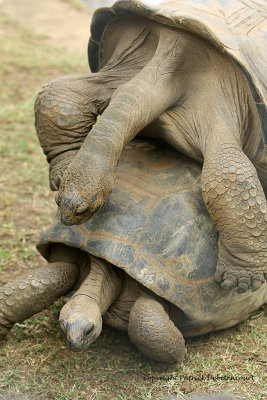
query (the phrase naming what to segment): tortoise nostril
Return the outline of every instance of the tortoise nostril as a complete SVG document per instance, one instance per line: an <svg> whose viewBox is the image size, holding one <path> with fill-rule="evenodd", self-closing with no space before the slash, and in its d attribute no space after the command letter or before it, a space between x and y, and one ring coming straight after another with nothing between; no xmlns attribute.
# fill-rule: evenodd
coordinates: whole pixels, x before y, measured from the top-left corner
<svg viewBox="0 0 267 400"><path fill-rule="evenodd" d="M95 326L93 325L95 324L88 324L84 330L84 336L90 336L90 335L93 331Z"/></svg>

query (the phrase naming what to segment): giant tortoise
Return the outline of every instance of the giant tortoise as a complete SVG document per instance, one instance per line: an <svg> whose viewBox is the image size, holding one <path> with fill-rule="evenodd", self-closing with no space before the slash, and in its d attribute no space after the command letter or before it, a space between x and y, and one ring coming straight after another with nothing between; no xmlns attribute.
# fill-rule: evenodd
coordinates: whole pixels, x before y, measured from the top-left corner
<svg viewBox="0 0 267 400"><path fill-rule="evenodd" d="M266 189L266 154L264 150L264 119L266 115L262 62L264 43L262 20L265 10L262 2L242 1L169 1L154 9L140 2L123 0L115 3L113 7L98 10L93 18L89 52L92 74L64 77L49 83L39 93L35 105L37 133L50 165L50 185L57 193L61 221L44 234L38 247L50 264L1 288L0 333L3 337L15 321L22 320L43 308L71 289L81 270L92 268L76 293L62 310L61 331L72 348L81 349L99 335L99 321L92 320L92 312L114 326L129 330L130 337L143 352L162 361L181 362L183 351L182 335L192 336L233 325L247 316L266 301L266 283L264 277L267 271L266 234L266 200L262 186ZM193 162L186 161L177 150L204 164L202 171L202 188L205 204L219 232L218 257L216 231L202 204ZM150 147L138 142L128 143L137 135L166 141L173 149L168 148L167 167L162 164L166 146L162 141ZM91 295L96 276L103 274L97 298ZM116 169L120 160L122 178L118 180L113 192ZM78 298L87 303L81 315ZM168 319L171 332L163 329ZM156 340L153 332L157 332L164 339ZM217 281L222 283L222 288L213 281L214 272ZM110 292L108 283L114 285Z"/></svg>
<svg viewBox="0 0 267 400"><path fill-rule="evenodd" d="M145 355L162 362L172 364L181 364L184 353L184 336L195 336L214 330L227 328L247 318L250 314L267 301L267 282L256 291L249 290L240 294L236 288L228 292L215 282L214 275L217 257L218 232L205 207L201 192L201 165L178 152L166 144L145 139L136 139L124 149L117 171L114 190L103 207L87 222L74 226L65 226L59 220L41 235L37 248L47 260L48 264L0 287L0 337L4 337L15 321L21 321L51 304L60 296L70 291L75 293L62 308L60 316L60 330L69 347L75 351L83 350L95 340L101 332L102 321L114 327L128 331L130 338ZM80 270L82 277L73 288Z"/></svg>
<svg viewBox="0 0 267 400"><path fill-rule="evenodd" d="M267 158L264 143L267 139L266 128L266 96L264 56L266 52L266 37L264 21L266 10L265 1L239 0L215 0L211 2L202 0L169 0L154 8L136 0L120 0L110 8L101 8L94 14L89 45L89 58L92 74L64 77L48 83L39 93L35 107L37 133L50 165L50 176L51 188L57 191L56 201L60 208L62 223L66 225L80 224L89 219L106 201L113 189L116 169L123 149L137 135L161 139L191 158L204 163L202 171L202 192L207 209L219 232L218 246L219 250L215 276L217 281L230 290L236 286L242 293L252 286L260 288L267 270L267 226L266 199L262 185L267 189Z"/></svg>

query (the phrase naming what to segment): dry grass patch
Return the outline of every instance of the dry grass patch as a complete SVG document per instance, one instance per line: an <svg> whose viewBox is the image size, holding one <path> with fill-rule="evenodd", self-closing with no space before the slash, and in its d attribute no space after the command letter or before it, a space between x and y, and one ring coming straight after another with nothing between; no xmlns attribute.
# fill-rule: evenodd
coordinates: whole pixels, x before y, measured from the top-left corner
<svg viewBox="0 0 267 400"><path fill-rule="evenodd" d="M1 31L0 40L0 101L1 105L0 112L0 189L3 194L0 198L0 211L1 227L0 238L1 242L0 259L0 267L2 271L0 282L4 282L8 278L20 272L22 268L32 268L40 263L40 258L36 255L35 244L42 228L48 224L54 211L53 196L50 192L48 184L48 169L34 130L33 105L36 94L41 86L49 80L62 75L89 71L85 61L85 57L77 55L75 59L61 49L54 47L52 49L45 37L38 35L34 35L23 26L1 13L0 20Z"/></svg>

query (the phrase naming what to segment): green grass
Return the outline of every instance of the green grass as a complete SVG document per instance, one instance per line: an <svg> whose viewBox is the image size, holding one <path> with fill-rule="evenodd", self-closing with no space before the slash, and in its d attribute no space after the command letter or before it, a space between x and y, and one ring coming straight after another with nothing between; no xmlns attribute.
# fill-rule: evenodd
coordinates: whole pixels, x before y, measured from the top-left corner
<svg viewBox="0 0 267 400"><path fill-rule="evenodd" d="M60 299L56 304L21 324L16 324L0 347L0 395L8 393L33 396L38 399L65 400L88 400L161 399L165 396L176 394L182 396L187 393L198 392L229 392L245 399L259 400L267 397L263 382L266 378L266 319L261 310L248 320L231 329L187 340L187 353L183 366L172 374L155 372L154 368L140 354L131 343L126 334L105 327L98 341L82 354L71 353L65 346L58 333L57 322L62 303ZM0 25L5 35L0 35L0 158L0 190L4 194L1 198L0 211L1 230L0 235L0 283L4 283L19 274L44 262L34 249L40 232L51 223L55 210L54 200L48 186L48 168L34 131L33 106L35 96L41 85L57 76L88 71L86 58L67 54L65 50L51 46L45 37L33 34L24 27L0 13ZM253 380L240 380L236 379L252 376Z"/></svg>

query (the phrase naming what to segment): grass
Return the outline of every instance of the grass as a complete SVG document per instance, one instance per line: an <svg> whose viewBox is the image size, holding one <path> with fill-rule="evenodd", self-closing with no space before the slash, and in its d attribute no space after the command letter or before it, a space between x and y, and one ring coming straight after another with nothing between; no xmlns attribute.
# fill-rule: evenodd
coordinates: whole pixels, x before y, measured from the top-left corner
<svg viewBox="0 0 267 400"><path fill-rule="evenodd" d="M9 394L49 400L87 400L162 399L169 395L178 395L182 398L189 392L226 392L245 399L260 400L267 397L264 381L266 377L266 358L267 332L266 320L261 309L248 320L231 329L187 340L187 353L183 366L172 374L155 372L150 364L140 354L131 343L126 334L105 327L98 341L82 354L68 352L58 333L57 322L62 303L60 299L55 305L20 324L16 324L0 347L0 395ZM50 44L45 37L31 33L23 26L0 13L1 32L5 32L0 37L0 101L1 105L0 112L0 189L2 193L0 208L1 231L0 270L0 283L4 283L24 271L37 266L44 262L35 249L35 244L41 231L51 223L55 209L54 201L48 185L48 168L34 131L33 106L35 95L42 84L57 76L88 71L85 57L73 56Z"/></svg>
<svg viewBox="0 0 267 400"><path fill-rule="evenodd" d="M35 96L40 87L49 80L61 75L89 71L86 62L86 57L71 56L64 50L52 47L44 37L31 34L28 30L16 22L1 14L0 24L3 33L0 37L0 85L1 89L0 94L0 154L1 159L0 172L0 191L5 194L0 198L0 215L2 223L0 238L1 242L0 261L0 269L6 271L7 277L12 270L17 272L22 268L34 267L41 261L36 257L35 244L41 229L48 224L53 212L52 199L48 184L48 169L34 130L33 107ZM4 280L4 274L0 279Z"/></svg>

